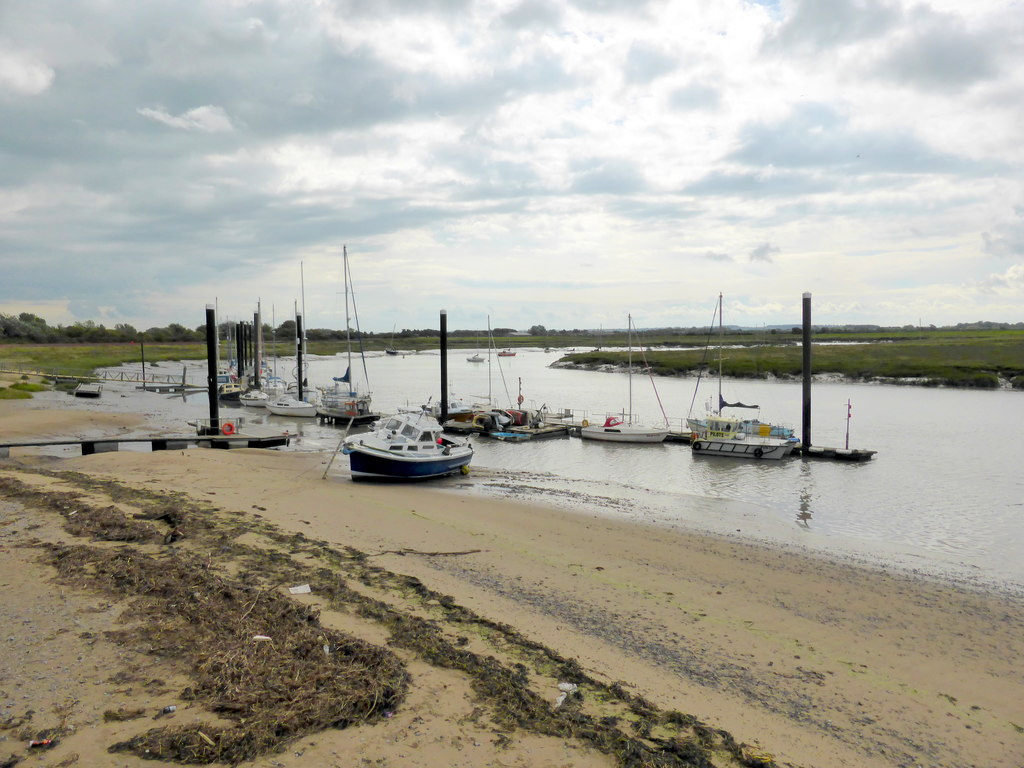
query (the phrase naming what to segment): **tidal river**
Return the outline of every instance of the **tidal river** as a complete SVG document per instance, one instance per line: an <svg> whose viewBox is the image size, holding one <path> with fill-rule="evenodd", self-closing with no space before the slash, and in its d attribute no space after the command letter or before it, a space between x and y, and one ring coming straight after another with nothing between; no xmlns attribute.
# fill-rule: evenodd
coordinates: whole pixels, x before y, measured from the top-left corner
<svg viewBox="0 0 1024 768"><path fill-rule="evenodd" d="M849 426L849 447L878 451L872 461L856 463L797 458L769 463L693 455L686 444L616 445L566 438L509 443L477 438L471 475L443 479L438 485L488 496L496 495L564 506L590 513L687 528L777 544L1018 589L1024 587L1024 474L1021 469L1024 392L978 391L832 382L813 384L812 444L843 448ZM717 398L717 381L702 381L696 396L694 378L655 378L654 387L647 376L550 368L559 355L534 349L479 364L466 361L473 349L448 353L449 392L470 402L490 396L496 405L506 408L522 394L527 408L573 409L577 417L599 418L629 409L646 424L661 421L661 407L676 426L691 408L702 412L708 397ZM437 352L365 358L375 409L385 412L439 398L441 360ZM182 397L135 392L134 385L108 385L102 400L74 404L79 407L143 411L166 420L169 429L180 430L184 420L207 416L206 393ZM726 400L760 404L760 419L800 428L802 393L800 382L726 380L722 386ZM257 409L242 409L251 420L287 427L298 434L293 450L330 450L337 446L342 428L274 416ZM311 358L307 373L310 384L326 385L346 371L346 356ZM189 377L196 382L205 379L205 363L189 362ZM278 360L277 374L292 379L295 360ZM182 364L163 363L155 372L180 373ZM362 380L362 362L353 356L354 378ZM348 464L341 456L333 465L343 478ZM852 403L852 417L847 423L847 402Z"/></svg>

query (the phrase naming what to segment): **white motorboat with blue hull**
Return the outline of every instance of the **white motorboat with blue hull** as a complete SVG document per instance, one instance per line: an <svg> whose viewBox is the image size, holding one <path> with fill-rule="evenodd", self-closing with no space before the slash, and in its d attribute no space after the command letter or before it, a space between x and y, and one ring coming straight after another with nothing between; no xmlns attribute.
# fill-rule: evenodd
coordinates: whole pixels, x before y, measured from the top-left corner
<svg viewBox="0 0 1024 768"><path fill-rule="evenodd" d="M454 441L445 437L437 419L425 412L412 413L400 412L380 422L380 426L373 432L348 438L342 452L349 456L352 479L391 479L412 480L439 477L459 472L467 472L474 451L468 442Z"/></svg>

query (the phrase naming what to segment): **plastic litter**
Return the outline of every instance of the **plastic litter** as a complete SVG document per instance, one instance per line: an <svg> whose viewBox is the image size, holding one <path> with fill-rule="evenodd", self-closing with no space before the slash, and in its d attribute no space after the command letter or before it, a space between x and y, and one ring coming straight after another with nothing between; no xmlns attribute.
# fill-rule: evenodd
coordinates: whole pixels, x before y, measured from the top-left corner
<svg viewBox="0 0 1024 768"><path fill-rule="evenodd" d="M563 682L558 684L559 690L568 693L572 693L577 691L579 687L578 684L565 682Z"/></svg>
<svg viewBox="0 0 1024 768"><path fill-rule="evenodd" d="M311 588L309 584L305 584L297 586L291 587L290 586L289 591L292 594L307 594L311 593Z"/></svg>
<svg viewBox="0 0 1024 768"><path fill-rule="evenodd" d="M172 713L176 711L176 705L169 705L164 707L161 711L164 714L168 714Z"/></svg>
<svg viewBox="0 0 1024 768"><path fill-rule="evenodd" d="M252 639L255 641L270 641L273 639L269 636L265 635L254 635Z"/></svg>

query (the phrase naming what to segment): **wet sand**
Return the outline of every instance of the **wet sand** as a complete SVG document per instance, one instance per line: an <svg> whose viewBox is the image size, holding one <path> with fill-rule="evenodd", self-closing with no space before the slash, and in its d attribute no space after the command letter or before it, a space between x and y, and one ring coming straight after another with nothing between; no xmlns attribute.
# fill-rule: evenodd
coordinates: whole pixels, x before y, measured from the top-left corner
<svg viewBox="0 0 1024 768"><path fill-rule="evenodd" d="M661 707L686 712L774 755L777 764L800 766L1018 766L1024 762L1024 602L1018 597L718 538L531 505L484 499L426 485L354 485L340 470L321 480L329 456L252 450L194 450L157 453L111 453L57 460L19 452L0 464L0 474L59 489L61 479L33 473L36 468L83 473L151 491L182 493L316 540L361 550L383 568L414 577L482 616L511 625L528 638L576 660L593 678L618 683ZM122 651L101 639L102 627L113 620L109 602L83 590L52 586L52 575L26 543L34 535L62 536L45 513L0 501L0 586L5 591L0 720L27 706L50 712L63 696L77 697L80 727L48 762L75 752L83 765L107 763L106 750L131 724L102 722L100 710L118 696L110 677ZM466 679L411 659L412 684L407 702L384 724L323 732L255 765L615 765L614 759L570 741L523 734L510 745L497 743ZM7 440L40 433L143 428L138 416L34 409L23 401L0 403L0 431ZM387 635L337 615L331 619L384 644ZM182 681L168 673L166 696ZM144 764L118 756L119 765Z"/></svg>

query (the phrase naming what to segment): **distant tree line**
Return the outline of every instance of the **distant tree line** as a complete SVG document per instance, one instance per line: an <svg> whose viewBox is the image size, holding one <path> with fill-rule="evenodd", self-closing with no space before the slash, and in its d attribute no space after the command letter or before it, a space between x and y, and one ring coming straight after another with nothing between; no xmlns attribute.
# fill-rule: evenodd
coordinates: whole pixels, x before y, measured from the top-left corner
<svg viewBox="0 0 1024 768"><path fill-rule="evenodd" d="M153 327L141 332L128 323L117 323L111 329L91 321L83 321L68 325L51 326L42 318L30 313L15 315L0 314L0 343L125 343L133 341L170 342L205 342L206 324L191 329L176 323L163 327ZM1008 323L977 321L938 328L934 325L890 327L874 325L854 325L815 326L816 331L826 330L833 333L855 332L954 330L1023 330L1024 322ZM440 336L440 329L403 329L400 331L379 333L350 331L351 339L392 339L435 338ZM542 325L533 325L525 332L531 337L573 336L598 336L602 334L623 333L626 329L566 329L562 330L548 329ZM264 341L287 342L295 338L295 320L285 320L275 329L263 323ZM322 329L306 329L306 338L311 341L342 341L347 337L344 330ZM672 335L688 335L707 334L711 329L704 327L643 329L645 333ZM487 335L487 329L455 329L448 332L453 337L481 337ZM521 333L515 328L494 328L489 332L495 337L508 337ZM219 338L227 339L234 324L225 322L218 326ZM771 334L790 332L800 334L800 327L776 327L767 330ZM731 326L724 330L732 333L741 332L739 328Z"/></svg>

